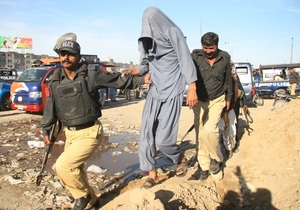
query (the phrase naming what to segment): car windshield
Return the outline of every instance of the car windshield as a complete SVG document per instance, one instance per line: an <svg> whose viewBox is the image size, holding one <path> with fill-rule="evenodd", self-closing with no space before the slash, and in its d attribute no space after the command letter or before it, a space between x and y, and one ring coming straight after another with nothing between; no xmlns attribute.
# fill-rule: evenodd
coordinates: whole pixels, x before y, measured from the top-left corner
<svg viewBox="0 0 300 210"><path fill-rule="evenodd" d="M26 70L21 74L17 80L17 81L22 82L37 82L41 80L47 72L48 69L28 69Z"/></svg>

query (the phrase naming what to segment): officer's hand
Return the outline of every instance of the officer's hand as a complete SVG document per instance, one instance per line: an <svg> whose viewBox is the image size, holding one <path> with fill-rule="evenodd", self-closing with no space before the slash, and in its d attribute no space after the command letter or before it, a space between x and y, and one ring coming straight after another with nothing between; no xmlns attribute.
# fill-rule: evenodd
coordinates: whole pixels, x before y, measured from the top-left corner
<svg viewBox="0 0 300 210"><path fill-rule="evenodd" d="M131 69L129 70L125 70L123 71L121 76L124 77L122 76L130 75L128 74L136 75L140 76L141 74L141 72L137 69Z"/></svg>
<svg viewBox="0 0 300 210"><path fill-rule="evenodd" d="M52 143L50 141L49 139L49 136L44 136L44 147L45 149L47 145Z"/></svg>
<svg viewBox="0 0 300 210"><path fill-rule="evenodd" d="M121 75L123 77L129 74L131 74L132 70L124 70Z"/></svg>
<svg viewBox="0 0 300 210"><path fill-rule="evenodd" d="M150 80L151 76L149 71L144 77L144 80L145 84L152 84L152 81Z"/></svg>
<svg viewBox="0 0 300 210"><path fill-rule="evenodd" d="M194 109L192 108L198 103L198 99L196 90L196 86L195 82L194 82L190 84L188 90L187 97L186 101L187 100L186 104L188 105L190 109Z"/></svg>

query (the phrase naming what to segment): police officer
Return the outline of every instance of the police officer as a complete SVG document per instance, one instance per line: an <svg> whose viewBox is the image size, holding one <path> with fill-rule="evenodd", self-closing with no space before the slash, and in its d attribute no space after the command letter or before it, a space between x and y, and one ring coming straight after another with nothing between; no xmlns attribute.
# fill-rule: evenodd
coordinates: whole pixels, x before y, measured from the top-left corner
<svg viewBox="0 0 300 210"><path fill-rule="evenodd" d="M126 76L107 74L95 66L80 62L81 57L80 52L80 46L75 40L64 40L55 51L59 54L60 62L62 66L62 70L55 70L49 82L49 90L47 95L45 108L41 124L45 143L49 145L49 133L52 125L59 119L65 128L66 144L63 152L56 161L56 172L61 182L70 192L76 200L73 209L81 209L90 208L98 203L94 190L90 187L84 168L84 164L92 155L98 147L103 138L103 128L98 118L101 117L101 109L99 99L98 89L103 86L107 87L109 86L122 89L133 89L144 83L150 83L149 78L136 76Z"/></svg>
<svg viewBox="0 0 300 210"><path fill-rule="evenodd" d="M219 136L219 130L217 125L221 118L221 114L224 109L229 113L230 107L230 102L233 94L232 81L230 62L230 55L226 52L219 49L218 46L219 39L218 35L212 32L205 33L201 39L202 49L197 49L193 50L192 57L196 67L198 76L197 85L197 93L199 101L193 109L194 113L194 122L196 134L196 141L197 147L196 149L199 165L201 169L199 181L202 181L207 179L210 174L212 174L214 178L219 179L223 178L223 174L220 168L220 165L223 161L223 157L220 153Z"/></svg>

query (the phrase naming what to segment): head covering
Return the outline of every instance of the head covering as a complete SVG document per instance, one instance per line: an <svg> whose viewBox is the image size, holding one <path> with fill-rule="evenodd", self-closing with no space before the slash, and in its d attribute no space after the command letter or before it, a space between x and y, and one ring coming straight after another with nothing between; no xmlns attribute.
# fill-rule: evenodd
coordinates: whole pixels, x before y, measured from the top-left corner
<svg viewBox="0 0 300 210"><path fill-rule="evenodd" d="M58 52L65 51L75 54L80 54L80 46L77 42L69 40L63 42L62 43L59 49L58 48Z"/></svg>
<svg viewBox="0 0 300 210"><path fill-rule="evenodd" d="M170 39L170 34L175 31L176 34L181 34L182 38L184 36L180 28L163 12L159 9L155 7L149 7L144 11L142 21L142 26L141 35L138 41L139 47L139 51L144 54L146 49L145 49L143 41L146 38L150 38L157 44L164 45L164 47L159 47L162 52L158 52L156 53L161 55L166 54L169 49L170 45L169 41Z"/></svg>
<svg viewBox="0 0 300 210"><path fill-rule="evenodd" d="M167 40L168 38L169 37L165 34L171 27L175 27L180 30L174 22L164 13L159 9L155 7L150 7L145 10L143 14L142 25L141 38L143 37L147 37L155 39L163 39Z"/></svg>
<svg viewBox="0 0 300 210"><path fill-rule="evenodd" d="M57 53L59 53L59 51L58 51L62 43L63 42L67 40L71 40L76 42L77 41L77 37L76 34L75 34L71 32L72 33L67 33L63 35L60 37L59 38L56 43L53 50Z"/></svg>

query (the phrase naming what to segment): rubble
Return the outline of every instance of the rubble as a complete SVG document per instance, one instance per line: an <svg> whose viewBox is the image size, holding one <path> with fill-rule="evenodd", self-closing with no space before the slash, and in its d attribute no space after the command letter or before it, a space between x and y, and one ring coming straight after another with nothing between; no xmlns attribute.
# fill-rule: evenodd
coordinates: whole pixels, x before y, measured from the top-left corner
<svg viewBox="0 0 300 210"><path fill-rule="evenodd" d="M60 182L55 172L55 160L59 154L55 156L50 153L47 168L43 174L43 178L39 187L35 185L37 175L39 174L44 153L44 146L43 137L41 134L40 121L29 119L28 120L12 121L4 123L0 126L0 169L1 175L0 180L8 183L11 185L19 185L26 186L27 190L22 194L33 202L38 199L39 208L47 206L47 209L69 209L74 201L69 193ZM137 152L138 142L127 139L120 140L126 142L124 147L122 143L112 142L108 142L108 137L125 132L136 136L139 132L135 127L131 125L116 127L107 122L104 127L105 135L107 139L98 149L104 151L109 149L118 150L111 152L111 156L118 156L124 153L132 154ZM117 189L124 181L124 171L117 172L110 176L107 176L108 169L102 168L96 165L90 165L87 169L88 178L91 185L98 190L99 195L111 192ZM64 137L60 135L54 145L61 147L65 144ZM120 123L117 119L111 119L111 122Z"/></svg>

